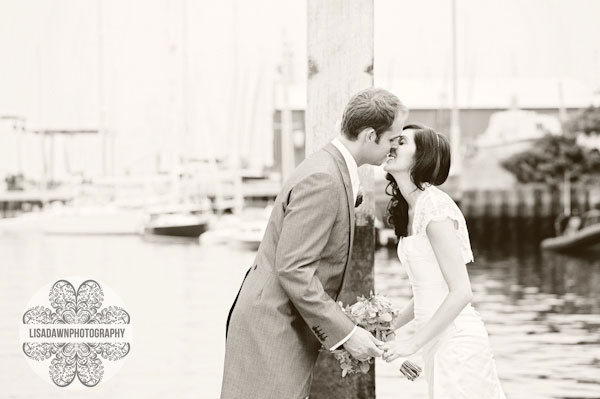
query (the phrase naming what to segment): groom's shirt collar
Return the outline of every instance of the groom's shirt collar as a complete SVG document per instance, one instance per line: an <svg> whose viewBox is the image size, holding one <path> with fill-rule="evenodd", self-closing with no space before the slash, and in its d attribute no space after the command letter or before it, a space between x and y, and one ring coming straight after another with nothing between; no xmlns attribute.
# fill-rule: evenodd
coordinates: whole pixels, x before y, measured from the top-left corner
<svg viewBox="0 0 600 399"><path fill-rule="evenodd" d="M350 177L354 201L356 202L357 196L358 194L360 181L358 171L358 166L354 158L349 151L345 146L340 140L339 138L335 138L332 143L341 153L344 159L348 169Z"/></svg>

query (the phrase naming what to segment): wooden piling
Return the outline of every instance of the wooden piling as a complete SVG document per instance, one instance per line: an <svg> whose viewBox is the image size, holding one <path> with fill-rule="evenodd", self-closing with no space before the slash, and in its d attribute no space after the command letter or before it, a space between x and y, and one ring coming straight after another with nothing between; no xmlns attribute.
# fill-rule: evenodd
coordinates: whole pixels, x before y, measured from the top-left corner
<svg viewBox="0 0 600 399"><path fill-rule="evenodd" d="M552 195L552 190L548 189L549 190L540 190L540 212L541 216L545 217L554 215L553 211L552 200L553 202Z"/></svg>
<svg viewBox="0 0 600 399"><path fill-rule="evenodd" d="M507 193L506 216L513 218L517 217L518 215L518 210L519 198L516 190L508 190Z"/></svg>
<svg viewBox="0 0 600 399"><path fill-rule="evenodd" d="M553 218L564 213L565 201L564 189L537 184L521 185L508 189L488 190L471 190L463 192L461 198L461 209L466 217L477 218L481 217L538 218ZM581 185L571 186L570 207L574 212L583 213L600 204L600 189Z"/></svg>
<svg viewBox="0 0 600 399"><path fill-rule="evenodd" d="M339 123L345 105L354 93L373 85L373 0L307 0L308 38L308 100L306 116L306 150L308 154L320 148L339 134ZM349 275L339 299L346 303L354 303L357 295L363 295L374 289L373 276L375 241L374 220L373 171L371 166L362 166L359 171L364 197L363 203L357 212L354 245ZM367 374L351 375L342 379L338 363L329 353L321 353L314 374L310 399L349 398L367 399L375 397L375 380L374 365Z"/></svg>

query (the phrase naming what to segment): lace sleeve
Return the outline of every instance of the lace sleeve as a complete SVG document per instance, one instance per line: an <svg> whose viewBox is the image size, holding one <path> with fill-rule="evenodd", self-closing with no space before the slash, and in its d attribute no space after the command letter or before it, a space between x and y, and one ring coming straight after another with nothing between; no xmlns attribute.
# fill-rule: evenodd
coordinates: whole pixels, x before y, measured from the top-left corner
<svg viewBox="0 0 600 399"><path fill-rule="evenodd" d="M461 252L465 263L473 262L474 260L467 227L465 219L462 213L454 201L445 193L435 187L429 187L423 195L418 204L415 210L414 221L414 234L426 234L427 225L432 221L439 221L449 219L453 220L455 225L459 240L461 244Z"/></svg>

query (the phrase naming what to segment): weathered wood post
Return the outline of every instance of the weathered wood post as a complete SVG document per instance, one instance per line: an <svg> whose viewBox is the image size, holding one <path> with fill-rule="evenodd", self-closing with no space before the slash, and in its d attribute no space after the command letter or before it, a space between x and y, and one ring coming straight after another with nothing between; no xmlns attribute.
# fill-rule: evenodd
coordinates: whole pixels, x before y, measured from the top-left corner
<svg viewBox="0 0 600 399"><path fill-rule="evenodd" d="M322 147L340 133L339 124L344 107L353 94L373 85L373 0L308 0L307 7L308 15L308 100L306 116L306 149L307 155ZM359 171L364 198L363 204L357 209L354 245L350 273L339 299L345 303L353 303L358 295L367 295L374 287L374 251L375 247L373 170L371 166L362 166ZM375 379L374 364L368 374L347 376L342 380L338 362L329 354L321 353L314 375L310 399L350 398L375 398Z"/></svg>

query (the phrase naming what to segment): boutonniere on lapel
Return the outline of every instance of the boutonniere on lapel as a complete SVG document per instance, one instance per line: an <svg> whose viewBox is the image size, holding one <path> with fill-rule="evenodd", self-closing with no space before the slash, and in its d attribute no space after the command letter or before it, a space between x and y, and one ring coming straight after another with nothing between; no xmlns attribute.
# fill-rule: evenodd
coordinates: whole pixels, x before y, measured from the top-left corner
<svg viewBox="0 0 600 399"><path fill-rule="evenodd" d="M363 192L361 187L359 187L356 200L355 203L355 208L360 206L363 201Z"/></svg>

